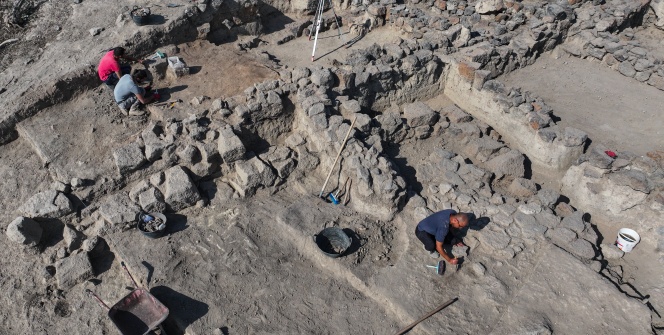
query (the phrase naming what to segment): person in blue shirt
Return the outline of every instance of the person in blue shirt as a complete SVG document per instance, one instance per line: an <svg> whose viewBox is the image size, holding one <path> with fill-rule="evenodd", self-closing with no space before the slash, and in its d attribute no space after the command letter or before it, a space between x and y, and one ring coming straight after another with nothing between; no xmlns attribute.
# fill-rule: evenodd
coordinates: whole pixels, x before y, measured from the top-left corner
<svg viewBox="0 0 664 335"><path fill-rule="evenodd" d="M443 243L451 241L453 234L449 234L450 228L457 229L461 229L467 226L469 221L468 215L464 213L458 213L452 209L441 211L433 214L418 223L415 233L417 237L424 245L424 249L429 252L431 257L436 258L442 256L445 260L451 264L458 264L458 259L447 254L443 249Z"/></svg>

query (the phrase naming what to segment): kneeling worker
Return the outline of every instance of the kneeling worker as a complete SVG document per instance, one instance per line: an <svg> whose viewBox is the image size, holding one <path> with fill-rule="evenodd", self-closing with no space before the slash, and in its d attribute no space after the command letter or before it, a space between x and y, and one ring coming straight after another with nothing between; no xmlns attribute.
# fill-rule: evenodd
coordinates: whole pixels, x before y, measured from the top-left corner
<svg viewBox="0 0 664 335"><path fill-rule="evenodd" d="M451 264L458 264L458 259L447 254L443 249L443 243L451 242L454 236L450 232L450 228L457 229L461 229L467 226L469 221L467 214L463 213L457 213L453 210L444 210L433 214L421 221L416 228L416 236L424 245L424 249L429 252L431 257L436 258L440 255Z"/></svg>
<svg viewBox="0 0 664 335"><path fill-rule="evenodd" d="M127 74L121 77L114 89L114 94L115 100L122 112L126 115L139 116L144 114L145 112L141 110L144 104L150 103L154 100L159 100L158 94L153 94L148 96L149 91L137 85L147 78L147 71L139 69L132 71L131 75Z"/></svg>

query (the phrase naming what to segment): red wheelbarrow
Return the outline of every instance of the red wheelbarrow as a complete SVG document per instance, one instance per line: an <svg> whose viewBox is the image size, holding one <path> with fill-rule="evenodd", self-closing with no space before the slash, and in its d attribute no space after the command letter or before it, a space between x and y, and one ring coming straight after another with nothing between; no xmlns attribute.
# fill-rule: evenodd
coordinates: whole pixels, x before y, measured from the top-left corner
<svg viewBox="0 0 664 335"><path fill-rule="evenodd" d="M158 328L165 334L161 324L167 317L169 313L169 309L165 306L144 288L139 288L123 261L121 265L128 275L136 288L110 308L95 294L87 288L86 293L95 298L104 309L108 310L108 315L122 335L145 335Z"/></svg>

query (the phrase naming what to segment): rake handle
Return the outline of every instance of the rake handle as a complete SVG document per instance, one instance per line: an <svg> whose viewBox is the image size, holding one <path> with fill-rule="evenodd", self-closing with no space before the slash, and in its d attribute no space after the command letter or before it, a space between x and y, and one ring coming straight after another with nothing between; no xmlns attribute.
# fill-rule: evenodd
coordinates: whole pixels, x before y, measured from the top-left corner
<svg viewBox="0 0 664 335"><path fill-rule="evenodd" d="M129 271L124 262L123 260L121 263L122 268L125 270L125 271L133 283L135 288L136 288L140 287L138 285Z"/></svg>
<svg viewBox="0 0 664 335"><path fill-rule="evenodd" d="M103 302L98 296L89 289L86 289L85 292L90 296L97 300L100 305L107 310L110 310L110 307Z"/></svg>
<svg viewBox="0 0 664 335"><path fill-rule="evenodd" d="M353 128L356 121L357 117L355 117L352 122L348 131L341 146L330 170L327 176L323 186L319 195L321 198L323 194L326 186L329 181L329 180L343 149Z"/></svg>
<svg viewBox="0 0 664 335"><path fill-rule="evenodd" d="M441 310L450 305L458 300L456 297L448 301L437 307L426 315L402 329L398 331L395 335L402 335L410 330L418 324Z"/></svg>

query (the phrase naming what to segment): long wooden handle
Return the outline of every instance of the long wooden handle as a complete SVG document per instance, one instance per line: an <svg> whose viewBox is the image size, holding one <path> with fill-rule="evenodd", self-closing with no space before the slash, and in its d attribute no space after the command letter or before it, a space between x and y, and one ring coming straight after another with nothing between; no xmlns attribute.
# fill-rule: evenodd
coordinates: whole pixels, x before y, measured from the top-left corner
<svg viewBox="0 0 664 335"><path fill-rule="evenodd" d="M348 131L341 146L330 170L319 195L319 197L322 197L323 193L336 164L346 143L355 123L357 117L355 117L352 122Z"/></svg>
<svg viewBox="0 0 664 335"><path fill-rule="evenodd" d="M426 315L402 329L397 332L396 335L402 335L410 330L418 324L441 310L450 305L458 300L456 297L452 299L439 306Z"/></svg>

